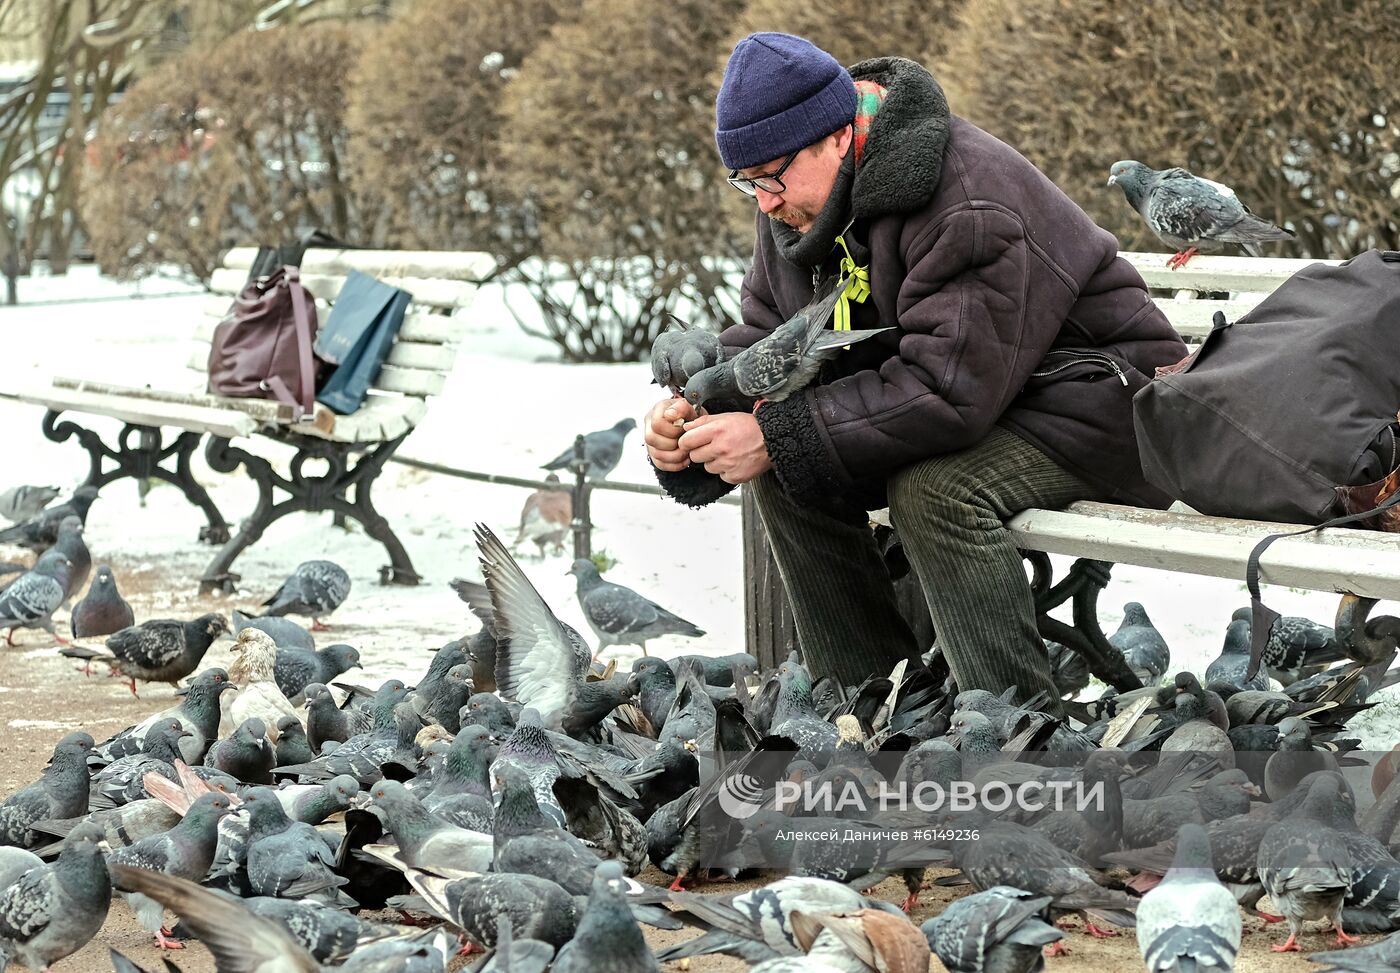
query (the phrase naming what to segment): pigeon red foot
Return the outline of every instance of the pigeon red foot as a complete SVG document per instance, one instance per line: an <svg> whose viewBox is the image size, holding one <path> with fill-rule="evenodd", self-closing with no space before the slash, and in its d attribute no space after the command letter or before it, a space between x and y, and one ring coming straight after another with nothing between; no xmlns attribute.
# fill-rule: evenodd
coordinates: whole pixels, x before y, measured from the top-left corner
<svg viewBox="0 0 1400 973"><path fill-rule="evenodd" d="M1171 269L1175 270L1185 266L1188 261L1194 256L1198 255L1200 251L1195 247L1190 247L1175 254L1167 261L1167 266Z"/></svg>

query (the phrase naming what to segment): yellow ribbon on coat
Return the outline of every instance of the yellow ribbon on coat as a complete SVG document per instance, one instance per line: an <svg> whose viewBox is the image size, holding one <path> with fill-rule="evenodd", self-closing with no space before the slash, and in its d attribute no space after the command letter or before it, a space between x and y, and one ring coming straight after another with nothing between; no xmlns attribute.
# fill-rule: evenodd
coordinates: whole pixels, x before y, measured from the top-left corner
<svg viewBox="0 0 1400 973"><path fill-rule="evenodd" d="M845 254L840 263L840 272L845 278L845 284L834 310L834 331L851 331L851 302L864 303L871 294L868 266L857 266L842 236L838 235L835 239ZM850 350L848 344L843 350Z"/></svg>

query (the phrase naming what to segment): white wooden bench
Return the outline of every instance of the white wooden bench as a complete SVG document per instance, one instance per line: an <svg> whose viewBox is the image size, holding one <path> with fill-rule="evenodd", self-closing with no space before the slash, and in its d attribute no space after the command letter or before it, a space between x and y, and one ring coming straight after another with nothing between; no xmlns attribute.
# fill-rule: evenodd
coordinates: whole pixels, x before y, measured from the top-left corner
<svg viewBox="0 0 1400 973"><path fill-rule="evenodd" d="M351 415L338 416L319 406L314 420L295 421L290 408L273 401L222 397L207 393L207 365L213 331L246 281L256 249L232 249L213 276L202 319L192 323L193 339L186 375L173 375L158 387L125 387L111 381L111 376L55 377L49 385L19 391L14 397L46 408L43 431L55 443L75 437L90 455L88 483L99 488L124 477L164 480L179 487L208 517L199 539L222 546L201 579L201 590L232 590L239 577L230 570L235 559L275 521L296 511L331 511L339 522L353 518L389 551L390 561L380 572L384 583L417 584L419 577L401 543L372 503L372 485L395 450L427 413L430 398L440 393L454 363L467 318L460 312L471 304L477 285L496 270L495 260L485 253L416 251L308 250L301 264L302 282L317 299L319 319L324 322L347 274L356 269L413 294L400 333L363 406ZM258 503L233 537L221 513L190 472L190 456L206 435L205 458L213 470L230 474L242 466L259 487ZM233 443L254 435L272 438L295 448L284 476L268 460ZM125 423L113 445L63 414L103 415ZM307 470L307 460L323 460L325 472ZM278 502L274 490L288 495Z"/></svg>
<svg viewBox="0 0 1400 973"><path fill-rule="evenodd" d="M1097 619L1097 596L1107 583L1114 562L1243 581L1250 552L1263 536L1305 526L1237 520L1203 515L1177 504L1168 512L1088 501L1075 503L1063 511L1032 509L1018 514L1007 524L1032 565L1042 635L1081 652L1097 676L1121 689L1135 688L1139 683L1107 641ZM1335 624L1350 657L1372 663L1396 652L1400 620L1392 616L1368 617L1378 599L1400 599L1400 535L1339 527L1275 542L1261 558L1261 582L1342 594ZM1238 257L1195 257L1180 271L1166 268L1167 254L1125 252L1123 256L1138 268L1174 327L1190 342L1209 333L1216 310L1233 322L1300 268L1319 261ZM1065 579L1055 584L1049 554L1078 557ZM1049 610L1073 599L1074 625L1049 617ZM887 510L872 514L873 523L888 525ZM1228 292L1227 300L1201 296Z"/></svg>

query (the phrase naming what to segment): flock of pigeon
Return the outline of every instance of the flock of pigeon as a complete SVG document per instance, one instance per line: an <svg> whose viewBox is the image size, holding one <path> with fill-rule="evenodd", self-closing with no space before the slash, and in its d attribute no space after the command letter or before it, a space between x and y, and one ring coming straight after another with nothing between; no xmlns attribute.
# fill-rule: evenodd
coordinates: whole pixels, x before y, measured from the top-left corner
<svg viewBox="0 0 1400 973"><path fill-rule="evenodd" d="M1277 951L1298 950L1304 922L1325 919L1342 947L1363 933L1400 931L1400 861L1394 857L1400 790L1389 755L1363 782L1345 724L1400 672L1349 662L1330 630L1304 619L1283 619L1271 629L1261 671L1250 678L1250 611L1237 612L1204 679L1171 669L1169 648L1140 605L1130 605L1112 641L1148 688L1082 701L1089 670L1073 651L1048 643L1059 700L958 689L938 651L852 687L810 675L797 655L766 672L749 655L648 657L648 639L705 633L639 593L605 580L589 559L570 569L597 650L550 609L504 544L483 524L475 530L482 580L452 582L481 628L440 648L415 686L391 679L375 689L345 681L361 660L350 645L316 647L313 635L350 593L350 576L329 560L302 563L254 617L233 613L234 660L227 670L200 664L230 624L221 614L137 622L107 566L94 567L82 535L93 487L51 507L58 491L22 485L0 494L1 542L35 551L33 564L0 564L0 629L42 628L71 656L137 682L171 682L181 701L99 743L83 731L63 736L41 778L0 802L0 961L43 971L94 939L119 893L162 951L198 939L223 971L445 971L458 951L486 953L474 968L489 973L653 973L663 963L716 952L741 957L755 973L903 973L928 970L932 954L957 973L1031 973L1068 948L1057 918L1076 914L1088 936L1133 926L1149 971L1232 970L1241 942L1241 908L1289 927ZM660 336L651 359L655 381L698 408L748 408L797 393L843 348L878 333L826 330L838 286L756 345L727 358L713 333L683 325ZM1288 233L1252 216L1226 186L1125 161L1110 176L1183 264L1202 246L1284 239ZM572 518L567 490L550 487L527 499L516 540L560 552ZM1093 800L885 806L887 792L951 794L965 784L976 794L1073 789ZM1335 970L1400 971L1400 933L1370 946L1312 954ZM950 869L937 883L974 887L920 927L909 920L932 866ZM612 472L633 419L585 437L590 479ZM654 953L641 927L701 929L701 935ZM595 653L616 644L642 647L629 673L599 662ZM897 875L909 891L902 907L869 895L871 886ZM733 895L686 889L711 880L772 879ZM94 580L71 614L71 645L52 620L81 591ZM648 865L674 878L668 889L636 880ZM793 796L840 793L851 799L819 806ZM134 960L112 951L115 970L140 971ZM544 468L570 469L572 447ZM1357 783L1371 800L1358 818Z"/></svg>
<svg viewBox="0 0 1400 973"><path fill-rule="evenodd" d="M810 675L796 656L762 673L751 656L638 658L627 673L599 663L589 642L551 610L504 543L481 524L475 534L482 580L452 582L480 628L439 648L414 686L392 679L373 689L347 681L360 656L347 644L320 648L291 614L320 625L350 593L349 577L330 561L301 564L254 618L234 613L234 660L227 669L200 666L206 649L228 628L222 616L137 624L102 567L73 616L79 644L62 651L138 682L181 682L180 701L99 743L83 731L63 736L41 778L0 802L0 961L42 971L96 937L119 894L161 950L202 942L221 971L443 971L465 950L479 971L651 973L666 963L712 953L735 955L760 973L924 972L935 954L949 971L1027 973L1066 949L1065 915L1092 937L1133 926L1148 970L1230 970L1240 946L1243 910L1288 924L1273 949L1297 950L1305 922L1328 920L1340 946L1365 933L1400 930L1400 863L1391 853L1400 800L1390 759L1363 780L1345 724L1400 672L1349 662L1326 627L1285 618L1270 633L1262 677L1249 678L1250 613L1238 612L1204 678L1172 670L1169 648L1140 605L1129 605L1112 641L1149 689L1082 700L1089 673L1076 654L1049 644L1059 701L957 689L939 652L853 687ZM45 627L91 563L82 544L83 496L27 510L12 490L0 502L21 523L0 535L44 552L0 594L5 627ZM579 601L599 648L698 629L575 561ZM1094 801L886 807L875 798L893 788L951 794L963 782L985 796L995 787L1087 788ZM1337 970L1400 971L1400 937L1312 956ZM937 884L974 887L919 927L909 919L933 867L945 869ZM642 927L700 930L700 936L654 951ZM885 877L902 879L909 895L901 907L869 893ZM766 881L737 893L694 888L728 879ZM854 794L853 803L816 804L797 795ZM673 879L669 887L638 880L648 865ZM55 581L50 601L36 602L37 578ZM139 970L138 959L112 953L116 970Z"/></svg>

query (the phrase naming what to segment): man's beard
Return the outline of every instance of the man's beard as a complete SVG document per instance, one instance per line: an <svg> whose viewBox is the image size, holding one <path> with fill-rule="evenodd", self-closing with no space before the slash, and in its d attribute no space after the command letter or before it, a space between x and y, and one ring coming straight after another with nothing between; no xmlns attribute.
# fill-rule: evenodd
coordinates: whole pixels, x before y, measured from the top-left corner
<svg viewBox="0 0 1400 973"><path fill-rule="evenodd" d="M799 226L809 226L815 221L815 215L800 208L785 205L769 213L770 218L777 220L800 232Z"/></svg>

